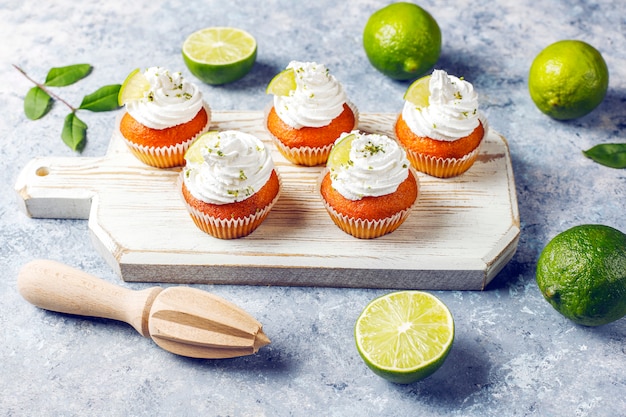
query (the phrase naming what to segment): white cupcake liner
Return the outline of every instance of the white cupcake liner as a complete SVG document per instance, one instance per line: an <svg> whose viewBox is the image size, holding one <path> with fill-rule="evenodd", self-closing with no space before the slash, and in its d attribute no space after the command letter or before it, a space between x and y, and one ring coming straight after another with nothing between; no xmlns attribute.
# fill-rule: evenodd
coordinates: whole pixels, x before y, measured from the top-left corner
<svg viewBox="0 0 626 417"><path fill-rule="evenodd" d="M264 111L264 126L272 141L276 146L280 153L288 160L296 165L309 166L315 166L322 165L326 163L331 150L334 143L321 147L311 147L307 146L299 147L290 147L286 145L278 138L271 133L267 127L267 119L269 113L274 104L271 101ZM358 128L359 120L359 113L357 108L351 101L346 101L346 103L354 115L355 121L354 126L350 131Z"/></svg>
<svg viewBox="0 0 626 417"><path fill-rule="evenodd" d="M431 176L441 178L448 178L460 175L467 171L474 163L478 155L482 143L481 139L481 143L472 151L461 158L440 158L421 154L405 148L409 160L415 169Z"/></svg>
<svg viewBox="0 0 626 417"><path fill-rule="evenodd" d="M247 236L257 229L269 214L271 210L278 200L280 196L282 187L282 181L280 176L276 170L279 183L279 191L271 202L263 208L250 215L244 217L236 218L223 219L208 215L190 205L184 198L182 194L183 178L184 173L181 172L178 181L178 188L183 202L196 226L201 230L214 237L221 239L235 239Z"/></svg>
<svg viewBox="0 0 626 417"><path fill-rule="evenodd" d="M323 199L324 205L334 223L343 231L359 239L373 239L390 233L394 231L404 222L411 212L411 208L403 210L389 217L382 219L371 220L352 218L337 212Z"/></svg>
<svg viewBox="0 0 626 417"><path fill-rule="evenodd" d="M322 147L289 147L284 144L277 138L271 134L270 135L272 141L283 156L288 160L294 164L304 166L316 166L325 164L327 161L333 144Z"/></svg>
<svg viewBox="0 0 626 417"><path fill-rule="evenodd" d="M148 165L158 168L171 168L185 165L184 155L186 151L193 142L197 138L208 131L210 127L211 117L211 109L205 102L204 108L207 113L207 124L196 135L180 143L172 145L159 147L140 145L130 141L120 134L130 150L139 160Z"/></svg>
<svg viewBox="0 0 626 417"><path fill-rule="evenodd" d="M372 220L355 218L338 212L320 195L323 204L333 222L344 232L360 239L370 239L377 238L390 233L394 231L401 226L411 213L416 204L419 199L420 191L420 185L419 178L414 169L410 169L410 173L415 178L418 191L416 200L407 208L398 212L391 216L381 219L376 219ZM323 179L329 170L325 168L318 178L317 185L318 194Z"/></svg>

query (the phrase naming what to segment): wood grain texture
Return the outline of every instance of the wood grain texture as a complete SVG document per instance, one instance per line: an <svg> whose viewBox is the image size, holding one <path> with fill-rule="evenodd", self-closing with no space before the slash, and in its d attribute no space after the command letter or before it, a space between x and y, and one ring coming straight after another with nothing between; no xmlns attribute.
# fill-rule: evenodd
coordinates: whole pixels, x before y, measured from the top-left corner
<svg viewBox="0 0 626 417"><path fill-rule="evenodd" d="M359 240L344 233L332 223L318 196L317 182L322 168L293 166L276 151L263 127L263 112L218 112L213 115L212 130L236 129L254 134L268 143L283 183L281 197L264 223L248 237L235 240L215 239L196 228L183 205L178 188L179 169L158 169L141 164L130 153L115 131L107 154L100 158L36 158L24 167L15 185L22 209L29 216L41 218L88 218L94 245L125 281L270 285L434 289L484 289L516 252L520 229L516 192L508 145L502 136L491 129L482 145L477 161L469 171L457 178L440 179L420 174L420 196L414 211L400 228L391 234L372 240ZM359 129L393 136L394 114L361 114Z"/></svg>

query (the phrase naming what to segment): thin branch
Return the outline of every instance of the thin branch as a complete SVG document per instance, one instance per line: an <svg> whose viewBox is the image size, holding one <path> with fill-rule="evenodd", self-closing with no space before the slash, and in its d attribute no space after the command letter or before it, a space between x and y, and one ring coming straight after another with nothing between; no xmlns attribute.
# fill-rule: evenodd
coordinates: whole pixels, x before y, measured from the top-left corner
<svg viewBox="0 0 626 417"><path fill-rule="evenodd" d="M26 78L48 94L55 99L63 103L70 108L71 111L75 113L76 109L63 99L51 91L44 85L36 81L26 74L26 72L16 65L12 63L12 66L26 77Z"/></svg>

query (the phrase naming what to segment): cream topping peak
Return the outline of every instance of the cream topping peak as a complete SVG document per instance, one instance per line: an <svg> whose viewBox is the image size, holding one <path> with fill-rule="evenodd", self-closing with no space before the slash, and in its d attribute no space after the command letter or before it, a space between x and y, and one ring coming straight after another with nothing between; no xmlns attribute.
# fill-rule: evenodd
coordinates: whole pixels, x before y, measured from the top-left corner
<svg viewBox="0 0 626 417"><path fill-rule="evenodd" d="M478 96L473 87L469 82L448 74L442 70L434 70L429 81L430 96L429 97L429 106L420 108L406 101L401 115L409 127L416 135L446 141L453 141L469 135L479 125Z"/></svg>
<svg viewBox="0 0 626 417"><path fill-rule="evenodd" d="M358 131L352 131L356 136L352 141L348 161L330 172L332 186L344 197L351 200L359 200L367 196L377 197L395 192L400 184L408 177L410 164L403 149L392 139L384 135L374 134L365 134ZM343 133L337 142L348 134Z"/></svg>
<svg viewBox="0 0 626 417"><path fill-rule="evenodd" d="M321 127L326 126L343 112L343 106L347 100L346 95L341 85L323 64L312 62L303 62L293 61L286 67L293 69L295 73L296 89L287 96L274 96L274 106L278 115L285 123L294 128L298 129L302 127Z"/></svg>
<svg viewBox="0 0 626 417"><path fill-rule="evenodd" d="M226 204L245 200L260 190L268 181L274 169L274 165L269 152L261 140L252 135L232 130L219 132L204 143L201 152L204 160L200 163L188 162L183 171L183 180L187 188L193 196L202 201L213 204Z"/></svg>
<svg viewBox="0 0 626 417"><path fill-rule="evenodd" d="M150 88L141 99L128 102L125 107L128 113L141 124L154 129L163 129L188 122L194 118L204 105L201 92L196 85L185 80L180 72L171 72L161 67L151 67L145 71L144 75L150 84Z"/></svg>

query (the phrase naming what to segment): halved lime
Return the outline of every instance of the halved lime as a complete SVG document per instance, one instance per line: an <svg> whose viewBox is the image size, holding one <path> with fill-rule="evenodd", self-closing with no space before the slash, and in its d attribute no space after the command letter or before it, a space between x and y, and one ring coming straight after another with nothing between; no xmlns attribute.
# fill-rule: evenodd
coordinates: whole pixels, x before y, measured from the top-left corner
<svg viewBox="0 0 626 417"><path fill-rule="evenodd" d="M358 351L369 368L378 375L395 383L407 384L423 379L435 372L444 362L451 348L454 338L454 323L452 315L444 303L431 294L419 291L397 291L382 296L369 303L358 318L355 327L355 338Z"/></svg>
<svg viewBox="0 0 626 417"><path fill-rule="evenodd" d="M135 69L127 76L120 89L118 95L118 104L121 106L125 105L128 101L137 100L143 98L145 93L150 90L150 84L148 80L140 70L141 69Z"/></svg>
<svg viewBox="0 0 626 417"><path fill-rule="evenodd" d="M406 91L404 95L404 100L409 102L420 108L427 107L429 103L430 90L429 89L429 84L431 76L429 75L418 79L411 84Z"/></svg>
<svg viewBox="0 0 626 417"><path fill-rule="evenodd" d="M252 68L256 60L257 50L257 44L255 38L247 32L238 28L224 27L210 27L195 32L188 36L182 45L182 53L185 63L192 74L201 80L209 84L216 85L223 84L235 81L246 75Z"/></svg>
<svg viewBox="0 0 626 417"><path fill-rule="evenodd" d="M290 92L296 90L297 86L296 83L295 72L292 67L284 70L279 73L271 80L266 89L266 93L281 96L288 96Z"/></svg>
<svg viewBox="0 0 626 417"><path fill-rule="evenodd" d="M210 131L205 133L196 139L186 151L184 157L187 162L196 163L200 164L204 162L204 157L202 151L206 147L208 142L220 133L217 131Z"/></svg>
<svg viewBox="0 0 626 417"><path fill-rule="evenodd" d="M353 132L342 137L334 144L329 156L327 163L327 167L332 171L333 171L346 164L349 162L350 156L351 145L356 136Z"/></svg>

